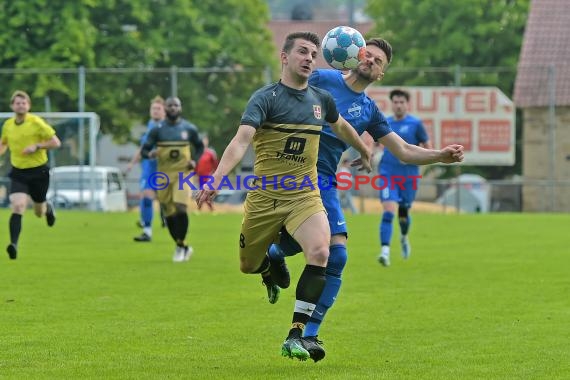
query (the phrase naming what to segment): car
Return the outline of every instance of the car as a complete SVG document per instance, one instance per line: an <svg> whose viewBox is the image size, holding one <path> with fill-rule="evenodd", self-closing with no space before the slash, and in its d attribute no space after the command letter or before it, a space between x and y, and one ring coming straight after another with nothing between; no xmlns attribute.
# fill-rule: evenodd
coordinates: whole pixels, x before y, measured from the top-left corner
<svg viewBox="0 0 570 380"><path fill-rule="evenodd" d="M50 187L46 196L49 201L53 203L56 208L62 208L71 209L80 208L106 212L111 211L127 211L127 196L126 185L122 174L119 168L107 166L86 166L73 165L71 166L59 166L51 169Z"/></svg>

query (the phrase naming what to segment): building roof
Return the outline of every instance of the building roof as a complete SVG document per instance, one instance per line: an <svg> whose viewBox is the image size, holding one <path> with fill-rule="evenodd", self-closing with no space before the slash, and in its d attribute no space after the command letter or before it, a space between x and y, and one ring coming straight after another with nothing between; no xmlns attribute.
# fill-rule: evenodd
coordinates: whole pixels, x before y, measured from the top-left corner
<svg viewBox="0 0 570 380"><path fill-rule="evenodd" d="M524 36L518 67L514 97L517 107L539 107L548 106L551 93L555 96L555 105L562 106L570 106L570 8L567 0L532 0Z"/></svg>
<svg viewBox="0 0 570 380"><path fill-rule="evenodd" d="M301 21L279 20L272 20L269 24L269 29L272 31L274 44L278 52L281 50L287 34L298 31L308 31L316 33L322 40L327 32L337 26L343 25L347 25L347 21L337 20L323 20ZM352 27L356 29L366 38L366 34L373 28L373 22L365 22L363 23L357 23ZM329 67L324 60L321 53L317 60L317 67L322 68Z"/></svg>

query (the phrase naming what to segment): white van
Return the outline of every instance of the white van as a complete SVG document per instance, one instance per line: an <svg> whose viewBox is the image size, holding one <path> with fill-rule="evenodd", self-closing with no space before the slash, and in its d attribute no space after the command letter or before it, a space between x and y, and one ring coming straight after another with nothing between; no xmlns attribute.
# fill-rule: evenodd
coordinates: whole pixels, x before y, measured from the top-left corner
<svg viewBox="0 0 570 380"><path fill-rule="evenodd" d="M89 166L59 166L51 169L50 187L47 194L47 199L52 202L56 208L81 208L99 211L127 211L127 198L126 187L123 176L120 170L116 167L96 166L92 168Z"/></svg>

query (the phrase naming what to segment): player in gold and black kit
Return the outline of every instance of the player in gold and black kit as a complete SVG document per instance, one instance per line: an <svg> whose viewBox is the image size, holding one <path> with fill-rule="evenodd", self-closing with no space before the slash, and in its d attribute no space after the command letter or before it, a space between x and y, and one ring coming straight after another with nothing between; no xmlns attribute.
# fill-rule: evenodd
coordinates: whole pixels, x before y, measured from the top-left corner
<svg viewBox="0 0 570 380"><path fill-rule="evenodd" d="M11 107L16 115L8 120L3 124L0 145L0 154L3 154L9 147L12 169L9 175L11 181L10 192L10 200L12 213L9 220L10 242L6 249L10 259L16 259L18 251L18 242L21 231L23 213L26 209L29 195L34 203L34 211L36 216L41 217L45 215L48 226L53 226L55 222L55 214L52 205L46 202L46 195L49 185L49 172L47 150L57 148L62 144L56 135L54 129L41 118L29 113L31 102L29 95L22 91L16 91L11 98Z"/></svg>
<svg viewBox="0 0 570 380"><path fill-rule="evenodd" d="M166 118L159 126L150 130L144 144L141 149L141 155L145 158L157 158L157 171L163 179L151 174L148 181L158 181L150 185L157 190L157 197L165 216L167 226L170 234L176 243L176 249L173 258L174 262L187 261L192 253L192 248L187 245L186 238L189 223L187 211L187 203L191 193L190 185L178 182L180 178L186 178L195 165L195 162L192 158L190 145L194 147L195 160L199 158L203 151L204 147L197 130L196 126L181 118L182 105L180 99L176 97L170 97L165 101Z"/></svg>
<svg viewBox="0 0 570 380"><path fill-rule="evenodd" d="M256 157L254 172L256 179L252 186L255 190L248 192L244 207L245 212L239 239L240 270L245 273L260 273L267 288L270 302L275 303L279 294L279 285L284 288L290 284L281 284L271 276L271 269L266 253L269 244L277 238L280 230L284 226L303 248L307 263L297 284L295 305L291 328L282 348L282 356L304 360L312 357L316 360L321 359L324 352L312 342L301 338L304 327L313 311L325 284L325 272L329 251L330 230L318 188L316 165L320 132L324 123L328 123L339 137L358 150L362 157L360 162L365 169L370 170L370 153L355 131L338 113L334 100L329 92L308 85L308 78L314 68L320 42L319 37L312 32L296 32L288 35L281 53L282 76L279 82L261 88L252 95L244 113L236 135L226 149L215 173L212 190L205 189L200 191L197 197L198 204L211 200L216 194L216 188L242 158L248 146L252 141Z"/></svg>

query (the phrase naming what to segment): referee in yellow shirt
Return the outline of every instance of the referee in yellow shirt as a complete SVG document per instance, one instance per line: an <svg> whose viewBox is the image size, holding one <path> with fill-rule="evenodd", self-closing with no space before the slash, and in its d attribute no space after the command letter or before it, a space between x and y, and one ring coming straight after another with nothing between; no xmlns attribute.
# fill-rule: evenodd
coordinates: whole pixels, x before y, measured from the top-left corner
<svg viewBox="0 0 570 380"><path fill-rule="evenodd" d="M47 150L60 147L61 143L55 134L55 130L41 118L29 113L31 102L29 95L23 91L16 91L11 98L11 108L14 112L15 116L7 120L2 127L0 146L0 156L9 148L12 169L9 175L11 182L9 198L12 212L9 223L10 238L11 242L6 249L10 259L17 259L17 246L22 224L22 216L26 208L29 195L34 203L34 211L37 218L45 215L48 226L53 226L55 222L55 214L52 205L46 202L46 195L49 185L49 172Z"/></svg>

